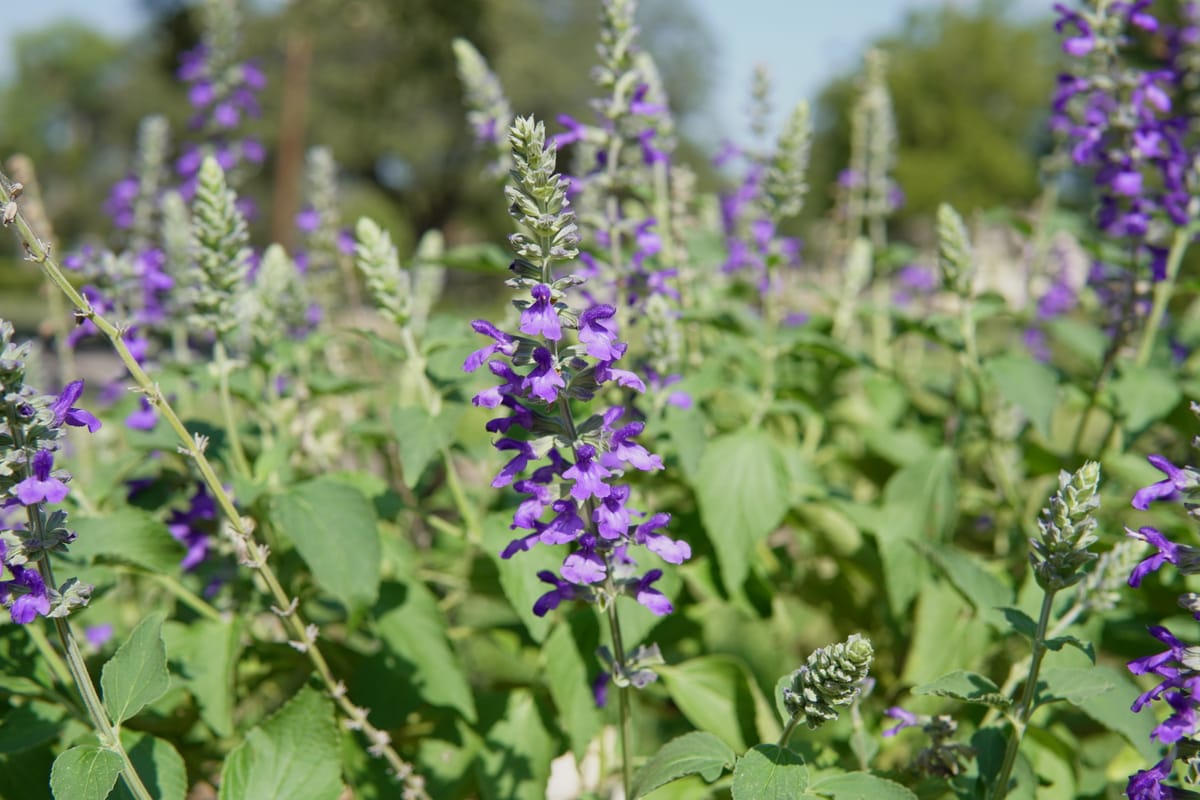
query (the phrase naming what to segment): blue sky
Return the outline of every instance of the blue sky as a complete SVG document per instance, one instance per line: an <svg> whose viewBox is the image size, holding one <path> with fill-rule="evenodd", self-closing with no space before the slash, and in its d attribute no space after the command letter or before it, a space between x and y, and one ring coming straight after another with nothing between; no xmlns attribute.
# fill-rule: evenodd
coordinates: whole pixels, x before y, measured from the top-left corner
<svg viewBox="0 0 1200 800"><path fill-rule="evenodd" d="M730 137L740 141L747 133L741 125L751 73L755 63L765 63L772 74L776 109L789 108L802 98L810 98L829 77L854 69L865 44L899 24L908 8L938 6L945 4L972 5L971 0L692 0L719 40L717 79L710 98L712 126L706 126L706 138ZM10 35L65 19L78 20L115 35L134 33L141 21L136 0L0 0L5 6L0 37L0 78L11 73ZM1016 13L1049 16L1052 0L1009 0Z"/></svg>

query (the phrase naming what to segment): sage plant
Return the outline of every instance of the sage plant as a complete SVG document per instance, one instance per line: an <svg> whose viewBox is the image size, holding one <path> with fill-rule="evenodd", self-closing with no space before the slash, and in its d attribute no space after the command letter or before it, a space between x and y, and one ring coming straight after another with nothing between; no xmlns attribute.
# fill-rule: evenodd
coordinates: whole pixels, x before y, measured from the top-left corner
<svg viewBox="0 0 1200 800"><path fill-rule="evenodd" d="M663 461L635 441L645 425L637 421L623 421L626 409L612 405L581 418L576 404L592 403L611 385L644 392L644 382L634 373L615 366L627 351L616 326L617 308L603 302L572 308L569 293L584 280L561 270L579 257L579 234L565 178L555 172L556 147L546 143L543 123L519 116L508 133L513 161L512 182L504 190L519 231L509 238L516 256L508 284L520 293L514 304L521 312L517 331L504 331L484 319L472 322L473 329L491 341L468 357L463 368L471 372L485 365L502 382L473 396L474 405L509 412L487 423L497 450L512 455L491 483L496 489L511 485L525 496L514 514L512 529L528 530L505 547L502 558L511 558L537 545L571 545L558 572L542 571L537 576L550 587L533 605L539 617L568 601L595 602L607 615L612 645L605 671L620 690L623 769L627 791L631 777L629 686L641 687L655 677L647 668L657 660L657 648L631 649L622 641L616 602L619 595L631 596L657 616L672 612L672 602L653 586L663 575L662 569L638 570L639 546L669 564L679 564L691 557L690 545L662 534L671 517L664 513L647 514L634 509L632 486L619 480L627 471L663 469Z"/></svg>

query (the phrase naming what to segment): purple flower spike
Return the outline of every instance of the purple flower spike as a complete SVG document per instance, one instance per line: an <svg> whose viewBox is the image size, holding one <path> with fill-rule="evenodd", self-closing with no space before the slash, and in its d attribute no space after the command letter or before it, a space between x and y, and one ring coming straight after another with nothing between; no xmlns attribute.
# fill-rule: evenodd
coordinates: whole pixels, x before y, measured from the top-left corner
<svg viewBox="0 0 1200 800"><path fill-rule="evenodd" d="M65 483L51 475L53 464L53 454L46 450L40 450L33 456L32 463L33 475L15 485L17 497L22 504L27 506L38 502L61 503L69 493Z"/></svg>
<svg viewBox="0 0 1200 800"><path fill-rule="evenodd" d="M67 385L51 407L54 417L54 426L59 427L63 424L78 427L86 427L89 432L94 432L101 427L101 423L96 417L86 410L73 406L82 394L84 384L83 380L77 380Z"/></svg>
<svg viewBox="0 0 1200 800"><path fill-rule="evenodd" d="M530 290L535 301L521 312L520 330L524 333L531 335L540 335L551 341L559 341L562 337L561 325L556 311L551 300L552 292L550 287L545 284L537 284Z"/></svg>
<svg viewBox="0 0 1200 800"><path fill-rule="evenodd" d="M1132 506L1139 510L1147 510L1151 502L1158 500L1175 501L1181 499L1183 492L1192 487L1194 483L1186 469L1182 469L1171 464L1164 456L1153 454L1146 458L1151 464L1166 475L1166 479L1146 487L1136 492L1132 501Z"/></svg>

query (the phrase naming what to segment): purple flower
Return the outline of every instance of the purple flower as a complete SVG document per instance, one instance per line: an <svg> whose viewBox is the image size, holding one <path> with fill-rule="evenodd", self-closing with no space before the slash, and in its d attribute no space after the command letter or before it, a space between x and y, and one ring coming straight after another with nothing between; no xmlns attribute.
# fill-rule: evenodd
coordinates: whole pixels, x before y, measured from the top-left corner
<svg viewBox="0 0 1200 800"><path fill-rule="evenodd" d="M320 213L314 208L308 207L298 212L295 218L295 224L298 230L304 233L311 233L317 230L320 225L321 219Z"/></svg>
<svg viewBox="0 0 1200 800"><path fill-rule="evenodd" d="M663 616L669 614L673 611L673 606L668 598L651 585L664 575L661 569L653 569L637 582L634 591L636 601L658 616Z"/></svg>
<svg viewBox="0 0 1200 800"><path fill-rule="evenodd" d="M517 344L513 338L485 320L479 319L472 321L471 326L476 332L494 338L494 343L473 352L465 361L463 367L464 371L473 372L490 358L494 353L499 352L511 357L515 353Z"/></svg>
<svg viewBox="0 0 1200 800"><path fill-rule="evenodd" d="M557 390L565 387L565 382L560 372L555 368L552 355L549 350L543 347L539 347L533 351L533 357L536 367L525 377L522 386L531 395L548 403L554 402L558 395Z"/></svg>
<svg viewBox="0 0 1200 800"><path fill-rule="evenodd" d="M188 508L183 511L177 510L172 512L167 521L169 534L186 547L187 551L180 565L185 572L194 570L207 556L211 541L209 530L213 521L217 518L217 507L215 501L203 483L197 483L195 492L190 500Z"/></svg>
<svg viewBox="0 0 1200 800"><path fill-rule="evenodd" d="M1133 497L1132 506L1139 510L1147 510L1151 502L1158 500L1175 501L1181 499L1183 492L1196 485L1188 470L1176 467L1161 455L1153 454L1146 458L1155 468L1164 473L1167 477L1163 480L1139 490Z"/></svg>
<svg viewBox="0 0 1200 800"><path fill-rule="evenodd" d="M139 405L139 409L129 414L125 419L125 424L129 429L150 431L156 426L158 417L157 412L145 396L143 396L138 399Z"/></svg>
<svg viewBox="0 0 1200 800"><path fill-rule="evenodd" d="M574 584L585 585L597 583L603 580L607 574L607 568L603 559L596 551L595 537L589 534L578 537L579 548L564 559L561 572L564 578Z"/></svg>
<svg viewBox="0 0 1200 800"><path fill-rule="evenodd" d="M666 536L654 532L670 523L670 515L662 512L655 514L649 519L638 526L634 537L636 542L643 545L669 563L681 564L691 557L690 545L681 540L673 540Z"/></svg>
<svg viewBox="0 0 1200 800"><path fill-rule="evenodd" d="M114 630L112 623L103 623L97 625L87 626L84 632L85 638L92 647L98 649L104 646L112 637Z"/></svg>
<svg viewBox="0 0 1200 800"><path fill-rule="evenodd" d="M571 583L561 579L550 570L538 571L537 576L540 580L553 586L551 590L540 596L534 603L533 611L536 616L543 617L547 612L556 608L561 602L575 599L579 595L580 589Z"/></svg>
<svg viewBox="0 0 1200 800"><path fill-rule="evenodd" d="M663 463L660 457L651 453L632 439L642 433L645 424L641 422L633 422L618 430L611 436L610 452L606 455L611 457L614 462L624 462L641 471L653 471L663 469ZM607 466L616 466L616 463L609 462Z"/></svg>
<svg viewBox="0 0 1200 800"><path fill-rule="evenodd" d="M53 464L53 454L47 450L40 450L34 454L32 461L32 475L15 485L17 499L26 506L41 502L56 503L62 502L68 494L68 489L65 483L51 475Z"/></svg>
<svg viewBox="0 0 1200 800"><path fill-rule="evenodd" d="M1142 540L1154 546L1157 552L1138 563L1134 568L1128 580L1129 586L1137 588L1148 574L1158 570L1165 563L1174 564L1186 574L1192 574L1200 563L1200 549L1185 545L1178 545L1167 538L1154 527L1144 526L1135 532L1127 528L1126 532L1130 537Z"/></svg>
<svg viewBox="0 0 1200 800"><path fill-rule="evenodd" d="M1129 779L1125 793L1129 800L1172 800L1175 796L1171 787L1163 785L1163 781L1169 778L1171 774L1174 755L1169 755L1150 769L1139 771Z"/></svg>
<svg viewBox="0 0 1200 800"><path fill-rule="evenodd" d="M631 524L630 511L626 505L630 494L630 487L625 484L620 484L611 488L611 493L597 505L593 513L593 521L596 522L599 534L606 539L614 540L622 538L626 535Z"/></svg>
<svg viewBox="0 0 1200 800"><path fill-rule="evenodd" d="M43 580L37 570L21 566L9 566L14 579L0 583L0 603L10 603L10 617L15 624L28 624L38 616L46 616L50 611L50 603L47 590Z"/></svg>
<svg viewBox="0 0 1200 800"><path fill-rule="evenodd" d="M513 481L517 475L525 469L530 460L536 457L532 448L527 442L506 438L497 441L493 446L499 451L512 450L516 451L516 455L506 464L492 481L493 488L500 488L507 485Z"/></svg>
<svg viewBox="0 0 1200 800"><path fill-rule="evenodd" d="M540 540L546 544L561 544L576 541L585 528L584 524L578 513L575 503L571 500L563 499L552 503L551 508L558 513L541 531Z"/></svg>
<svg viewBox="0 0 1200 800"><path fill-rule="evenodd" d="M612 474L596 460L596 449L591 445L585 444L576 448L576 463L563 473L563 477L574 482L570 494L581 503L591 497L602 499L609 496L611 489L603 480Z"/></svg>
<svg viewBox="0 0 1200 800"><path fill-rule="evenodd" d="M607 701L607 689L611 679L611 675L605 671L601 671L593 682L592 687L593 696L595 703L598 708L605 708Z"/></svg>
<svg viewBox="0 0 1200 800"><path fill-rule="evenodd" d="M626 345L618 341L616 325L614 319L616 311L613 306L607 304L593 305L580 316L578 340L585 345L587 354L600 360L610 362L618 359L626 352Z"/></svg>
<svg viewBox="0 0 1200 800"><path fill-rule="evenodd" d="M64 422L68 425L87 428L89 432L94 432L101 427L101 422L89 412L81 408L74 407L74 403L78 400L82 393L84 384L83 380L77 380L67 385L52 405L51 409L54 415L54 427L60 427Z"/></svg>
<svg viewBox="0 0 1200 800"><path fill-rule="evenodd" d="M885 712L886 715L898 720L898 724L894 727L883 731L882 735L885 737L890 737L894 736L901 730L905 728L919 726L918 716L898 706L889 707Z"/></svg>
<svg viewBox="0 0 1200 800"><path fill-rule="evenodd" d="M561 328L557 313L553 305L551 288L545 284L537 284L530 290L535 301L521 312L520 329L523 333L531 335L540 335L551 341L559 341L562 337Z"/></svg>

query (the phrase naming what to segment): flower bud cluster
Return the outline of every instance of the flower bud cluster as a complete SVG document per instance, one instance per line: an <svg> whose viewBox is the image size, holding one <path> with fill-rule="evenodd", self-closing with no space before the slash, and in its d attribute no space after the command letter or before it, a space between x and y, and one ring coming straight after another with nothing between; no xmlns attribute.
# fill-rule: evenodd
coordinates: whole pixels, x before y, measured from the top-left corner
<svg viewBox="0 0 1200 800"><path fill-rule="evenodd" d="M489 171L498 176L507 175L511 162L505 135L513 120L513 112L498 78L491 70L486 60L469 41L457 37L452 43L457 65L458 76L464 87L467 107L467 119L478 143L494 149L494 160Z"/></svg>
<svg viewBox="0 0 1200 800"><path fill-rule="evenodd" d="M92 414L74 405L83 391L82 380L69 384L60 395L44 395L25 383L29 344L13 344L13 326L0 319L0 604L8 608L13 622L26 625L38 616L62 616L87 603L91 589L73 578L58 587L48 586L38 563L50 552L65 550L76 535L66 527L67 512L47 507L60 503L67 497L69 473L54 469L55 454L65 426L85 427L93 433L101 424Z"/></svg>
<svg viewBox="0 0 1200 800"><path fill-rule="evenodd" d="M524 295L513 302L520 312L517 332L506 332L484 320L473 321L472 328L492 341L466 358L464 369L471 372L485 365L502 383L474 395L474 405L510 412L489 422L486 429L499 436L493 446L511 456L491 484L497 488L511 485L525 496L515 512L511 528L530 531L508 544L501 556L508 559L539 544L572 544L558 574L545 570L537 576L552 587L533 604L538 616L573 598L610 604L618 593L629 594L657 615L671 612L671 602L652 585L664 574L658 568L636 576L633 548L641 545L669 563L679 564L691 556L690 546L660 533L670 520L666 513L647 515L629 507L633 489L618 479L629 470L653 471L664 468L661 459L636 442L644 423L624 420L625 409L618 406L596 412L577 424L571 401L590 402L609 384L644 392L642 378L616 366L627 348L618 338L615 306L595 303L580 311L568 303L573 290L585 281L573 273L556 277L554 267L578 257L579 233L567 192L569 182L555 171L556 147L546 144L543 124L519 117L510 130L514 180L506 189L510 213L521 229L509 238L517 257L508 284ZM568 343L572 330L577 343Z"/></svg>
<svg viewBox="0 0 1200 800"><path fill-rule="evenodd" d="M1038 521L1040 536L1031 540L1030 559L1038 585L1048 592L1054 592L1073 585L1084 579L1083 568L1098 556L1087 549L1099 539L1094 532L1097 526L1096 513L1100 505L1099 493L1100 463L1089 461L1073 474L1062 470L1059 475L1059 490L1051 498Z"/></svg>
<svg viewBox="0 0 1200 800"><path fill-rule="evenodd" d="M815 729L824 723L838 718L836 707L848 705L858 697L863 683L867 679L875 653L869 639L859 634L852 634L846 641L819 648L809 655L804 665L792 674L790 685L783 690L784 706L792 717L803 716L808 727Z"/></svg>

